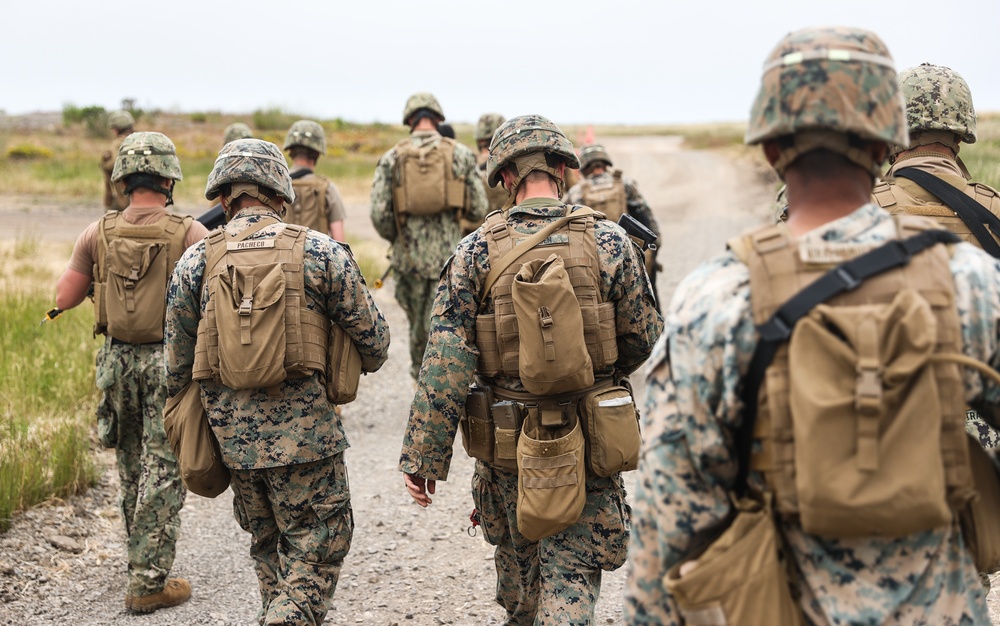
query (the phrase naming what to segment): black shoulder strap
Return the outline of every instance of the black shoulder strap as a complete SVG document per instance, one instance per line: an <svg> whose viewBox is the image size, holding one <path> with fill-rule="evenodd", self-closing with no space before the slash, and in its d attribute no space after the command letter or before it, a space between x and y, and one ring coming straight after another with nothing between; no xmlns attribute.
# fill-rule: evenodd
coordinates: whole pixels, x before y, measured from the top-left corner
<svg viewBox="0 0 1000 626"><path fill-rule="evenodd" d="M743 420L737 434L738 458L739 465L735 485L736 493L742 497L746 492L759 391L767 370L780 346L790 338L795 324L817 305L845 292L854 290L869 278L889 270L906 265L913 256L926 249L941 243L958 243L962 239L947 230L927 230L906 239L890 241L871 251L835 267L787 301L763 324L757 327L760 337L749 366L741 395L744 408Z"/></svg>
<svg viewBox="0 0 1000 626"><path fill-rule="evenodd" d="M313 174L313 170L308 168L304 168L294 172L289 175L292 180L297 180L304 177L309 174Z"/></svg>
<svg viewBox="0 0 1000 626"><path fill-rule="evenodd" d="M985 251L989 253L996 258L1000 258L1000 245L987 231L983 224L988 224L993 233L1000 237L1000 219L981 204L957 188L934 175L914 167L907 167L896 171L894 176L909 179L934 195L955 212L970 229Z"/></svg>

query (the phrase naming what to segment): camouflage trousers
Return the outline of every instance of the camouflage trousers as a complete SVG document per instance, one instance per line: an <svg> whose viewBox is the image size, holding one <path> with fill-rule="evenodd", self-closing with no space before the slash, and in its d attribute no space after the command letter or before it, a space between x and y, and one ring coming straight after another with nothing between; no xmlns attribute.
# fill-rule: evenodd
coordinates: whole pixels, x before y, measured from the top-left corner
<svg viewBox="0 0 1000 626"><path fill-rule="evenodd" d="M428 279L396 272L395 297L406 314L409 325L409 344L411 360L410 374L415 381L420 369L429 335L429 327L433 304L438 284L438 279Z"/></svg>
<svg viewBox="0 0 1000 626"><path fill-rule="evenodd" d="M113 344L108 339L97 355L97 385L104 395L97 410L102 442L115 448L120 482L119 504L127 538L128 595L146 595L162 591L174 561L180 526L179 512L187 494L180 478L176 460L165 435L163 417L166 390L162 345Z"/></svg>
<svg viewBox="0 0 1000 626"><path fill-rule="evenodd" d="M498 576L496 601L508 612L505 624L513 626L589 625L593 623L595 605L600 591L602 572L618 569L626 559L630 512L620 474L609 478L600 478L588 474L586 485L586 504L579 520L564 531L536 542L529 541L518 531L516 517L518 474L477 461L472 483L474 500L486 540L495 547L495 564Z"/></svg>
<svg viewBox="0 0 1000 626"><path fill-rule="evenodd" d="M323 460L294 465L260 469L231 469L231 487L234 493L234 514L241 528L252 535L250 552L255 564L262 604L258 617L260 625L283 624L316 625L324 621L338 583L340 572L352 540L354 525L346 466L343 452Z"/></svg>

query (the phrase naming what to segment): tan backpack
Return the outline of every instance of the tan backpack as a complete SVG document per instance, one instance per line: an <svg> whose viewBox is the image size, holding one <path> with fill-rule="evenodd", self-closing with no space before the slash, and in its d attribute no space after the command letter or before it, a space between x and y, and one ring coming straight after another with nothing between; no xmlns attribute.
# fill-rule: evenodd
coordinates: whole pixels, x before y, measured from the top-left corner
<svg viewBox="0 0 1000 626"><path fill-rule="evenodd" d="M627 196L621 170L613 170L606 179L596 183L594 179L587 178L582 181L582 204L604 214L608 219L617 223L618 219L627 211Z"/></svg>
<svg viewBox="0 0 1000 626"><path fill-rule="evenodd" d="M277 219L265 219L234 237L229 237L223 229L215 231L206 239L206 276L208 300L199 328L192 376L194 380L213 379L233 389L264 388L275 386L288 378L302 378L316 371L326 373L330 323L325 316L308 308L304 280L304 250L307 228L295 225L286 225L276 237L248 239L253 234L276 223Z"/></svg>
<svg viewBox="0 0 1000 626"><path fill-rule="evenodd" d="M295 198L284 219L288 223L304 226L325 234L329 234L329 224L327 217L326 195L329 182L326 178L315 174L310 176L308 171L302 169L303 175L296 178L293 175L292 186L295 194Z"/></svg>
<svg viewBox="0 0 1000 626"><path fill-rule="evenodd" d="M456 211L456 220L466 205L464 180L454 178L453 161L456 144L450 138L436 137L418 146L408 137L395 145L396 160L393 176L393 205L397 222L403 224L409 215L421 216L432 215L451 210Z"/></svg>
<svg viewBox="0 0 1000 626"><path fill-rule="evenodd" d="M165 295L168 281L174 266L185 250L184 242L192 217L168 214L152 225L135 225L127 223L118 212L109 212L103 216L98 226L98 252L93 271L94 278L95 334L102 333L124 342L136 344L162 342L165 311Z"/></svg>

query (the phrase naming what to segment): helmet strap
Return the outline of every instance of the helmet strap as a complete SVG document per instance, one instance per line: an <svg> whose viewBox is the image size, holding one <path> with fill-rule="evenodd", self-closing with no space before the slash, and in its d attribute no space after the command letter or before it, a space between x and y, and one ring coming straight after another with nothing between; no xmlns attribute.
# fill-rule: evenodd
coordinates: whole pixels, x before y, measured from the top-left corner
<svg viewBox="0 0 1000 626"><path fill-rule="evenodd" d="M278 200L272 199L262 192L260 187L256 183L238 182L231 184L231 188L229 193L226 197L226 203L231 206L233 201L241 195L246 195L255 199L265 206L276 212L282 219L286 213L286 204ZM226 216L230 219L233 216Z"/></svg>
<svg viewBox="0 0 1000 626"><path fill-rule="evenodd" d="M536 151L513 158L509 163L515 166L517 172L508 192L512 200L516 193L517 188L527 175L533 171L542 171L548 174L556 181L558 196L563 196L565 189L565 181L556 166L561 158L542 151Z"/></svg>
<svg viewBox="0 0 1000 626"><path fill-rule="evenodd" d="M166 196L166 206L173 205L173 200L172 193L173 185L166 187L160 184L164 177L141 172L132 174L124 178L125 190L125 195L131 195L134 190L141 187L148 189Z"/></svg>
<svg viewBox="0 0 1000 626"><path fill-rule="evenodd" d="M852 134L825 129L804 130L780 139L780 155L773 165L774 169L784 181L784 171L799 157L809 152L819 149L826 149L842 155L849 160L869 172L875 179L881 175L882 163L874 161L867 147L867 142Z"/></svg>

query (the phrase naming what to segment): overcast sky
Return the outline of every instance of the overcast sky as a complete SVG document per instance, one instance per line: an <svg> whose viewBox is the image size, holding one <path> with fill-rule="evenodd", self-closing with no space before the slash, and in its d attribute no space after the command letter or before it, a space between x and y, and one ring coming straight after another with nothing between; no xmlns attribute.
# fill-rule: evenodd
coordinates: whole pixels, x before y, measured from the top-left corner
<svg viewBox="0 0 1000 626"><path fill-rule="evenodd" d="M764 57L785 33L807 26L840 24L869 28L884 38L900 70L926 61L954 68L968 80L978 111L1000 111L1000 0L970 0L965 2L857 0L654 1L618 0L566 2L507 0L502 2L370 0L215 1L171 0L164 2L105 0L97 2L12 0L4 5L5 31L0 41L0 110L15 114L39 110L58 111L67 103L117 108L124 97L133 97L141 108L242 113L274 106L309 117L399 123L405 99L415 91L433 91L451 121L474 122L482 112L496 111L508 116L538 112L560 123L680 123L746 120Z"/></svg>

